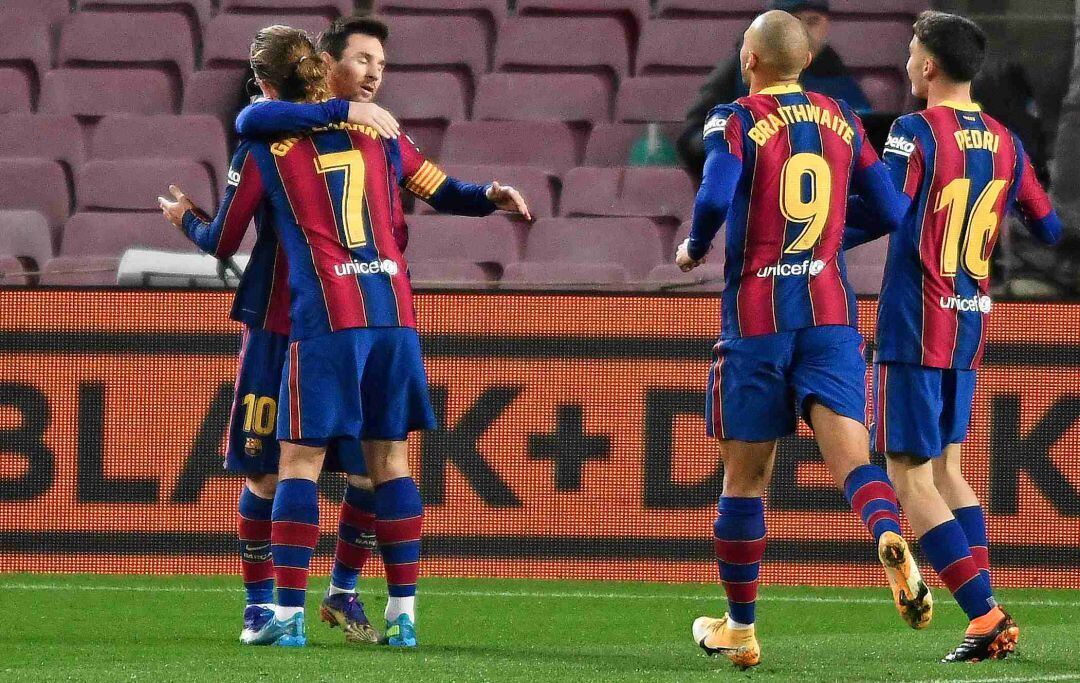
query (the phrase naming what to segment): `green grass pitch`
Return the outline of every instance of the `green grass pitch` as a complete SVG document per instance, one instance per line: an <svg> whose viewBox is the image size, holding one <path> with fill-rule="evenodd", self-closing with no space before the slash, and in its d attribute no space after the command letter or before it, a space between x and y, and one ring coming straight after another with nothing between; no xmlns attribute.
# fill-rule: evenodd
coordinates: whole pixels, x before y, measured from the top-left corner
<svg viewBox="0 0 1080 683"><path fill-rule="evenodd" d="M1001 597L1023 628L1019 652L1007 661L968 665L938 665L937 660L958 641L966 620L945 591L938 589L935 621L928 630L916 632L903 627L884 589L765 588L757 611L763 663L753 671L739 672L725 660L705 657L688 633L693 617L724 611L718 586L602 582L422 579L418 601L418 651L394 651L378 646L346 645L340 632L317 622L317 605L326 580L314 580L309 595L308 648L301 650L242 647L237 640L243 603L237 577L179 577L0 574L0 681L305 681L371 681L377 683L435 681L575 681L891 681L1080 681L1080 591L1021 590L1001 591ZM377 580L363 580L361 587L372 617L380 617L386 591Z"/></svg>

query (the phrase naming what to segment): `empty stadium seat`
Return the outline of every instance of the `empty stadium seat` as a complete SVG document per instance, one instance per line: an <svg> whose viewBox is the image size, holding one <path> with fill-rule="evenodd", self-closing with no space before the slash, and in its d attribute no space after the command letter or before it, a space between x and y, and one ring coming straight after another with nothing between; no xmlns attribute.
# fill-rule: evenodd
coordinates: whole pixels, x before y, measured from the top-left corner
<svg viewBox="0 0 1080 683"><path fill-rule="evenodd" d="M30 284L30 278L27 274L22 262L19 258L12 256L6 256L0 255L0 286L26 286Z"/></svg>
<svg viewBox="0 0 1080 683"><path fill-rule="evenodd" d="M484 22L477 17L448 15L444 16L393 16L385 18L390 28L390 35L387 45L388 58L395 70L404 68L451 69L465 71L470 75L470 83L488 70L488 38Z"/></svg>
<svg viewBox="0 0 1080 683"><path fill-rule="evenodd" d="M723 249L715 249L709 256L709 261L686 273L673 263L659 265L652 269L648 276L648 281L655 287L662 290L685 292L721 292L724 288Z"/></svg>
<svg viewBox="0 0 1080 683"><path fill-rule="evenodd" d="M70 14L71 10L70 0L3 0L3 7L5 11L5 18L9 15L15 17L24 16L30 13L36 13L44 15L49 24L55 24L64 19Z"/></svg>
<svg viewBox="0 0 1080 683"><path fill-rule="evenodd" d="M4 159L0 166L0 209L23 209L37 211L47 220L49 226L56 232L69 217L71 202L71 195L63 167L56 161L48 159L15 159Z"/></svg>
<svg viewBox="0 0 1080 683"><path fill-rule="evenodd" d="M236 68L247 67L249 60L250 46L257 32L271 24L283 24L308 31L313 37L326 27L326 18L315 15L296 15L218 14L206 25L203 35L203 62L204 68L232 67Z"/></svg>
<svg viewBox="0 0 1080 683"><path fill-rule="evenodd" d="M643 33L637 61L637 73L643 75L676 74L707 74L719 63L732 55L748 25L744 19L687 20L662 19L648 22Z"/></svg>
<svg viewBox="0 0 1080 683"><path fill-rule="evenodd" d="M178 230L166 221L160 212L150 213L116 212L82 212L74 214L64 228L60 252L61 256L106 256L119 257L129 248L137 247L186 252L196 251L196 247Z"/></svg>
<svg viewBox="0 0 1080 683"><path fill-rule="evenodd" d="M902 20L851 20L838 18L833 21L829 40L830 44L840 55L848 67L853 69L866 68L897 68L905 63L908 57L908 48L912 35L911 22Z"/></svg>
<svg viewBox="0 0 1080 683"><path fill-rule="evenodd" d="M59 256L50 260L44 267L40 279L40 286L115 286L117 282L117 270L120 259L116 257L74 256Z"/></svg>
<svg viewBox="0 0 1080 683"><path fill-rule="evenodd" d="M525 166L473 165L447 164L440 167L449 175L464 181L485 184L492 181L511 185L520 191L528 204L534 218L551 217L554 213L554 205L555 187L558 181L555 175L541 169ZM432 213L435 211L423 202L417 202L420 213Z"/></svg>
<svg viewBox="0 0 1080 683"><path fill-rule="evenodd" d="M118 161L89 161L80 169L77 179L77 210L120 210L153 211L157 209L157 196L168 196L169 185L173 183L186 192L194 203L205 211L212 213L216 204L209 174L204 166L194 161L170 159L127 159Z"/></svg>
<svg viewBox="0 0 1080 683"><path fill-rule="evenodd" d="M693 103L703 80L697 76L654 76L632 78L624 81L619 90L616 107L616 120L626 122L680 122L685 120L686 112Z"/></svg>
<svg viewBox="0 0 1080 683"><path fill-rule="evenodd" d="M215 116L224 126L225 131L230 132L235 130L235 119L244 103L245 84L244 80L247 73L244 69L214 69L195 72L186 83L182 107L183 114L205 114Z"/></svg>
<svg viewBox="0 0 1080 683"><path fill-rule="evenodd" d="M134 11L158 11L162 10L179 11L203 24L209 21L214 11L214 4L212 0L76 0L77 8L81 10Z"/></svg>
<svg viewBox="0 0 1080 683"><path fill-rule="evenodd" d="M864 0L831 0L830 11L835 14L862 14L915 15L922 11L930 8L928 0L891 0L879 2L868 2Z"/></svg>
<svg viewBox="0 0 1080 683"><path fill-rule="evenodd" d="M632 20L636 32L647 21L651 10L649 0L517 0L516 11L519 16L532 15L554 15L563 16L586 15L605 15Z"/></svg>
<svg viewBox="0 0 1080 683"><path fill-rule="evenodd" d="M71 15L63 25L58 51L58 65L64 67L77 67L95 65L166 63L174 66L182 76L195 70L195 49L190 24L183 14L172 12L126 12L78 12Z"/></svg>
<svg viewBox="0 0 1080 683"><path fill-rule="evenodd" d="M434 160L440 159L444 136L448 126L444 121L404 119L400 121L407 135L424 154Z"/></svg>
<svg viewBox="0 0 1080 683"><path fill-rule="evenodd" d="M17 65L33 66L39 80L51 68L50 37L50 18L36 9L28 7L23 11L5 11L0 26L0 61ZM8 9L7 0L4 1L4 10Z"/></svg>
<svg viewBox="0 0 1080 683"><path fill-rule="evenodd" d="M484 265L469 261L438 260L426 261L409 262L409 269L410 281L415 288L420 289L453 286L486 285L494 281L502 268L489 265Z"/></svg>
<svg viewBox="0 0 1080 683"><path fill-rule="evenodd" d="M630 57L626 30L622 23L612 18L579 18L515 17L507 20L500 32L496 52L496 67L501 70L545 68L552 70L607 69L620 78L630 71Z"/></svg>
<svg viewBox="0 0 1080 683"><path fill-rule="evenodd" d="M628 163L633 145L647 133L646 125L617 123L615 124L599 124L593 128L586 145L583 164L589 166L621 166ZM679 134L681 126L677 124L668 124L660 126L661 132L670 143L674 143Z"/></svg>
<svg viewBox="0 0 1080 683"><path fill-rule="evenodd" d="M323 17L328 21L337 16L351 14L354 10L352 0L220 0L220 11L230 13L246 13L250 12L269 13L294 13L317 14Z"/></svg>
<svg viewBox="0 0 1080 683"><path fill-rule="evenodd" d="M751 17L762 12L764 8L763 0L725 0L721 2L714 0L658 0L657 7L658 15L663 18L699 18L703 16L714 17L719 15L742 14Z"/></svg>
<svg viewBox="0 0 1080 683"><path fill-rule="evenodd" d="M429 215L416 215L409 217L409 246L406 255L410 262L427 261L465 261L475 263L491 263L503 265L520 260L524 226L505 215L496 214L485 218Z"/></svg>
<svg viewBox="0 0 1080 683"><path fill-rule="evenodd" d="M875 112L898 113L904 111L904 104L909 92L898 71L866 74L859 77L859 84Z"/></svg>
<svg viewBox="0 0 1080 683"><path fill-rule="evenodd" d="M57 160L65 163L69 169L74 169L82 163L85 157L82 132L79 123L73 117L64 116L13 114L0 116L0 157L33 157Z"/></svg>
<svg viewBox="0 0 1080 683"><path fill-rule="evenodd" d="M695 190L689 177L682 169L646 167L606 168L583 167L573 169L565 175L561 200L561 214L565 216L620 216L668 219L674 224L688 218L692 212Z"/></svg>
<svg viewBox="0 0 1080 683"><path fill-rule="evenodd" d="M881 287L889 242L889 238L882 238L845 252L848 280L858 295L877 295Z"/></svg>
<svg viewBox="0 0 1080 683"><path fill-rule="evenodd" d="M28 258L33 260L35 268L43 266L53 255L52 241L49 228L45 217L36 211L0 210L0 255Z"/></svg>
<svg viewBox="0 0 1080 683"><path fill-rule="evenodd" d="M32 111L34 98L33 87L33 82L26 70L19 68L0 68L0 92L3 96L0 100L0 114L17 113L28 113Z"/></svg>
<svg viewBox="0 0 1080 683"><path fill-rule="evenodd" d="M576 263L520 262L507 265L500 282L510 285L521 285L571 287L591 287L597 285L614 285L626 283L632 279L625 267L621 264L605 262L599 263Z"/></svg>
<svg viewBox="0 0 1080 683"><path fill-rule="evenodd" d="M588 122L610 119L610 95L604 77L590 74L516 74L498 73L483 76L478 87L474 113L475 119L502 120Z"/></svg>
<svg viewBox="0 0 1080 683"><path fill-rule="evenodd" d="M452 14L471 14L476 15L492 26L497 26L505 20L507 15L507 2L503 0L379 0L378 5L379 12L385 15L404 14L418 14L429 13L441 15Z"/></svg>
<svg viewBox="0 0 1080 683"><path fill-rule="evenodd" d="M576 164L578 153L574 134L566 124L551 122L533 122L526 125L510 122L481 121L453 122L446 133L439 159L445 163L476 164L528 165L560 173Z"/></svg>
<svg viewBox="0 0 1080 683"><path fill-rule="evenodd" d="M447 122L467 119L470 100L464 85L457 79L440 72L420 72L388 71L378 94L379 104L391 112L400 120L426 120Z"/></svg>
<svg viewBox="0 0 1080 683"><path fill-rule="evenodd" d="M154 114L174 113L180 96L168 76L161 71L149 69L63 69L47 72L42 87L41 110L51 114L85 116L98 116L121 113Z"/></svg>
<svg viewBox="0 0 1080 683"><path fill-rule="evenodd" d="M529 232L524 261L556 264L567 263L589 264L614 263L622 265L632 279L643 279L652 268L664 259L663 243L655 224L644 218L550 218L536 221Z"/></svg>
<svg viewBox="0 0 1080 683"><path fill-rule="evenodd" d="M110 160L155 158L193 160L205 164L212 172L212 178L215 188L223 183L228 163L226 139L220 119L207 115L157 116L106 116L95 126L91 143L90 156L95 159Z"/></svg>

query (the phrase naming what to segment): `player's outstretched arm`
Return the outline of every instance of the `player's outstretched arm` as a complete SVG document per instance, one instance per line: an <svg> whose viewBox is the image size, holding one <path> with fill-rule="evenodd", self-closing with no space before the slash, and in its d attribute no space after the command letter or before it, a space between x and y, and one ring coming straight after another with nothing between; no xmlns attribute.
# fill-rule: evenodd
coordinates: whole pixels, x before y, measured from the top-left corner
<svg viewBox="0 0 1080 683"><path fill-rule="evenodd" d="M386 110L373 103L361 103L338 99L333 99L320 103L301 103L278 100L262 100L249 105L242 110L236 119L236 130L244 138L270 138L284 133L301 131L346 122L371 127L381 136L388 139L396 139L400 133L400 126L394 117Z"/></svg>
<svg viewBox="0 0 1080 683"><path fill-rule="evenodd" d="M1020 170L1015 204L1027 229L1039 240L1048 245L1056 244L1061 240L1063 233L1063 226L1047 194L1039 182L1029 159L1018 137L1013 134L1019 162L1022 166Z"/></svg>

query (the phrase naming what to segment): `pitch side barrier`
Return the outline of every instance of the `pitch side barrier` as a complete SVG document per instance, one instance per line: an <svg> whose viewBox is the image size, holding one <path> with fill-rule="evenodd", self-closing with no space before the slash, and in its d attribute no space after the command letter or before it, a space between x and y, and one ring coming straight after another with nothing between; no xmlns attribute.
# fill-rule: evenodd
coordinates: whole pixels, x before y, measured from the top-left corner
<svg viewBox="0 0 1080 683"><path fill-rule="evenodd" d="M417 295L423 345L440 429L415 437L410 453L426 504L424 571L430 575L693 581L714 579L711 532L721 479L716 444L705 438L702 413L709 356L719 324L719 303L714 296L627 296L528 293L435 293ZM0 571L201 573L238 572L234 531L239 480L221 471L226 414L232 401L239 328L226 318L231 298L228 292L0 289ZM995 583L1008 586L1080 587L1080 304L996 303L965 456L967 473L987 508ZM831 484L805 426L781 444L777 470L767 502L768 544L763 580L844 585L880 584L880 573L864 528ZM323 536L314 568L327 571L343 482L330 474L321 481ZM873 330L874 302L859 303L862 333Z"/></svg>

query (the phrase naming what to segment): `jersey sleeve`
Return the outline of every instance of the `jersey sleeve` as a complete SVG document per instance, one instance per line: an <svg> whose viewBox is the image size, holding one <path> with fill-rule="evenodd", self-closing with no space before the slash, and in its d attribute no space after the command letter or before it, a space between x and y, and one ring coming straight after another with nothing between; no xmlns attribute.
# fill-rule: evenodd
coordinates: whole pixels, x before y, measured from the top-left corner
<svg viewBox="0 0 1080 683"><path fill-rule="evenodd" d="M741 117L735 107L727 105L715 108L707 118L703 132L706 152L706 159L702 183L696 196L690 234L687 249L690 257L698 261L707 254L716 235L725 219L736 192L742 171L743 149L743 126Z"/></svg>
<svg viewBox="0 0 1080 683"><path fill-rule="evenodd" d="M426 158L411 138L407 135L401 135L398 141L400 152L400 185L405 189L430 205L439 213L469 216L486 216L498 209L487 197L487 185L465 182L447 175L443 170Z"/></svg>
<svg viewBox="0 0 1080 683"><path fill-rule="evenodd" d="M1039 240L1048 244L1055 244L1061 239L1063 227L1053 207L1049 197L1039 182L1031 162L1018 137L1013 133L1014 142L1017 152L1017 177L1015 181L1017 189L1015 204L1028 230Z"/></svg>
<svg viewBox="0 0 1080 683"><path fill-rule="evenodd" d="M732 155L741 162L743 158L743 147L745 130L736 105L721 105L712 110L706 120L703 132L706 156L713 150Z"/></svg>
<svg viewBox="0 0 1080 683"><path fill-rule="evenodd" d="M288 132L300 131L348 121L349 101L338 99L332 99L322 103L300 103L277 100L262 100L251 104L244 108L238 116L235 124L237 132L241 137L254 138L265 138L272 137Z"/></svg>
<svg viewBox="0 0 1080 683"><path fill-rule="evenodd" d="M883 160L888 168L894 184L897 188L911 199L915 198L923 180L925 168L924 152L908 117L902 117L895 122L890 130L884 150Z"/></svg>
<svg viewBox="0 0 1080 683"><path fill-rule="evenodd" d="M264 195L264 188L261 176L252 151L250 142L242 141L235 152L228 173L228 182L222 201L215 216L211 217L189 210L183 215L182 228L185 234L204 252L219 258L227 258L235 253L252 218Z"/></svg>

